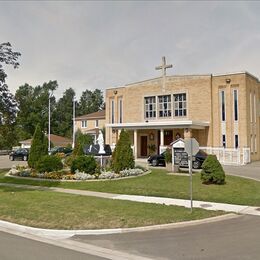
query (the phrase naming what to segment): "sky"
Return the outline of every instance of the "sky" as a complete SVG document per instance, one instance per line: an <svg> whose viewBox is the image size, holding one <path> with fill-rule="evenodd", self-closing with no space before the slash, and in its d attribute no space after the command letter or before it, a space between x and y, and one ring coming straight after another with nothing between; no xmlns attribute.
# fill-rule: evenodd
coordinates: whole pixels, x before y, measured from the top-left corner
<svg viewBox="0 0 260 260"><path fill-rule="evenodd" d="M247 71L260 78L260 2L254 2L189 1L185 2L171 1L95 1L7 1L0 1L0 43L9 42L13 45L13 50L21 53L19 69L4 67L8 75L7 83L11 92L15 93L19 86L27 83L33 86L40 85L51 80L57 80L59 85L55 95L59 98L67 88L71 87L75 90L78 98L85 89L93 90L97 88L102 90L161 76L161 72L154 69L161 64L161 56L166 56L167 63L173 64L173 68L167 70L167 75L210 74L243 71Z"/></svg>

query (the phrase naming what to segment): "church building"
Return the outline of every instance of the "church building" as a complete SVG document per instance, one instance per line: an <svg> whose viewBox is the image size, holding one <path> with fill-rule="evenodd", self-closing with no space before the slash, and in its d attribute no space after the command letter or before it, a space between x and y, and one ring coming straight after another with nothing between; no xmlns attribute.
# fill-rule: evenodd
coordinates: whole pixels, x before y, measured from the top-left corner
<svg viewBox="0 0 260 260"><path fill-rule="evenodd" d="M166 69L173 65L166 65L165 57L163 57L161 66L155 68L162 70L162 76L160 77L122 86L106 89L106 143L114 146L118 140L121 129L128 130L131 138L135 158L147 158L150 153L159 153L165 150L171 143L179 138L195 137L201 148L207 152L216 154L220 160L240 165L256 160L260 160L260 83L258 78L247 72L241 72L222 74L190 75L182 75L166 76Z"/></svg>

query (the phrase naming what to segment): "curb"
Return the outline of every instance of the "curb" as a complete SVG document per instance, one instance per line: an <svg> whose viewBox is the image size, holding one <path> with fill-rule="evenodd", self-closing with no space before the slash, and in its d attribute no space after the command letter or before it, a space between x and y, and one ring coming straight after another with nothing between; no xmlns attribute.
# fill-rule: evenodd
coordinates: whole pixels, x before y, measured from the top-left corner
<svg viewBox="0 0 260 260"><path fill-rule="evenodd" d="M204 219L189 221L181 222L149 226L130 228L101 229L93 230L59 230L36 228L22 225L0 220L0 229L6 230L6 232L10 231L14 231L27 234L34 235L42 237L57 239L66 239L76 235L96 235L117 234L135 232L148 231L164 229L173 228L177 228L190 226L214 222L231 219L240 217L241 216L231 213L223 215Z"/></svg>

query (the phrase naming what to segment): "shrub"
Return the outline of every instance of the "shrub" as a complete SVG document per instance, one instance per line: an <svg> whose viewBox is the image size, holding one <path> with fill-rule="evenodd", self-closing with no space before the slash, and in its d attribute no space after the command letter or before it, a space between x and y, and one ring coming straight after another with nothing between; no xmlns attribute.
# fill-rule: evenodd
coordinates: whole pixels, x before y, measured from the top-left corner
<svg viewBox="0 0 260 260"><path fill-rule="evenodd" d="M95 170L97 166L97 164L95 158L92 156L86 156L82 155L84 156L79 156L75 158L72 162L71 168L71 172L75 173L77 171L75 170L79 170L81 172L87 173L90 174L95 174Z"/></svg>
<svg viewBox="0 0 260 260"><path fill-rule="evenodd" d="M35 168L38 162L41 158L42 156L47 155L48 151L48 140L44 135L39 125L39 123L36 128L33 136L32 143L29 154L28 164L31 168Z"/></svg>
<svg viewBox="0 0 260 260"><path fill-rule="evenodd" d="M208 155L205 161L203 162L202 167L201 175L201 179L204 184L224 184L225 182L225 173L222 166L221 165L217 159L218 158L214 155Z"/></svg>
<svg viewBox="0 0 260 260"><path fill-rule="evenodd" d="M71 167L72 163L72 161L76 158L72 155L65 157L65 161L64 162L65 166L67 166Z"/></svg>
<svg viewBox="0 0 260 260"><path fill-rule="evenodd" d="M172 163L172 154L171 149L167 148L165 152L165 162L168 163Z"/></svg>
<svg viewBox="0 0 260 260"><path fill-rule="evenodd" d="M144 171L138 168L134 168L136 169L127 169L120 171L120 173L121 177L136 176L140 175L144 173Z"/></svg>
<svg viewBox="0 0 260 260"><path fill-rule="evenodd" d="M61 170L63 167L63 165L60 158L57 156L50 155L46 155L41 158L37 164L36 169L40 172L51 172Z"/></svg>
<svg viewBox="0 0 260 260"><path fill-rule="evenodd" d="M131 143L128 132L127 132L123 129L120 134L120 136L115 149L114 150L112 156L112 169L117 173L123 170L128 169L134 168L135 164L133 153L131 146Z"/></svg>
<svg viewBox="0 0 260 260"><path fill-rule="evenodd" d="M77 169L76 172L74 175L74 179L77 180L88 180L95 179L95 176L93 175L82 172L79 172Z"/></svg>

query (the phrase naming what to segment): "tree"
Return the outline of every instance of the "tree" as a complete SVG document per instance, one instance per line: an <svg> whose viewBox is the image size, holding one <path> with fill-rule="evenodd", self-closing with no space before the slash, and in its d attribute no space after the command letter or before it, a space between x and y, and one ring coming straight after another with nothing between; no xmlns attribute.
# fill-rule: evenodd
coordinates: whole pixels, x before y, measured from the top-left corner
<svg viewBox="0 0 260 260"><path fill-rule="evenodd" d="M203 162L202 167L201 175L201 179L204 184L225 184L225 173L222 166L221 165L217 159L216 155L208 155L205 161Z"/></svg>
<svg viewBox="0 0 260 260"><path fill-rule="evenodd" d="M53 114L53 124L52 130L55 134L68 137L71 138L72 134L73 123L72 119L73 113L73 99L75 95L75 91L71 88L67 89L66 89L62 96L57 103L56 108L56 109ZM77 108L77 103L76 106Z"/></svg>
<svg viewBox="0 0 260 260"><path fill-rule="evenodd" d="M49 95L49 91L53 91L57 89L58 85L57 81L49 81L48 83L44 83L42 86L38 86L34 87L27 84L20 86L16 92L15 97L18 103L19 111L17 115L16 124L16 131L18 135L20 140L28 138L32 136L38 123L45 132L48 132L48 113ZM55 111L56 103L55 98L53 95L51 98L51 112ZM53 125L53 117L51 117L52 121L51 120L51 125Z"/></svg>
<svg viewBox="0 0 260 260"><path fill-rule="evenodd" d="M88 134L83 134L80 130L77 130L76 134L75 132L75 147L73 151L73 155L76 156L83 155L84 153L84 148L85 146L93 144L93 140L92 136Z"/></svg>
<svg viewBox="0 0 260 260"><path fill-rule="evenodd" d="M134 168L135 164L133 153L131 146L131 143L130 138L128 132L123 129L120 134L120 136L112 155L112 167L114 171L118 173L119 172L123 170L128 169Z"/></svg>
<svg viewBox="0 0 260 260"><path fill-rule="evenodd" d="M38 162L41 158L42 156L47 155L48 151L48 141L41 129L40 125L38 124L36 127L35 132L33 136L32 142L29 155L28 165L32 168L36 168Z"/></svg>
<svg viewBox="0 0 260 260"><path fill-rule="evenodd" d="M15 68L19 67L18 59L21 54L18 52L13 52L11 44L8 42L0 44L0 98L1 96L0 103L0 149L6 148L10 148L16 141L14 133L14 124L17 111L17 104L14 97L10 92L8 88L7 84L5 84L5 80L7 76L3 67L3 64L10 65Z"/></svg>
<svg viewBox="0 0 260 260"><path fill-rule="evenodd" d="M79 101L79 107L78 105L77 115L82 115L91 113L104 109L104 104L102 91L98 89L95 89L93 92L90 90L83 91Z"/></svg>

